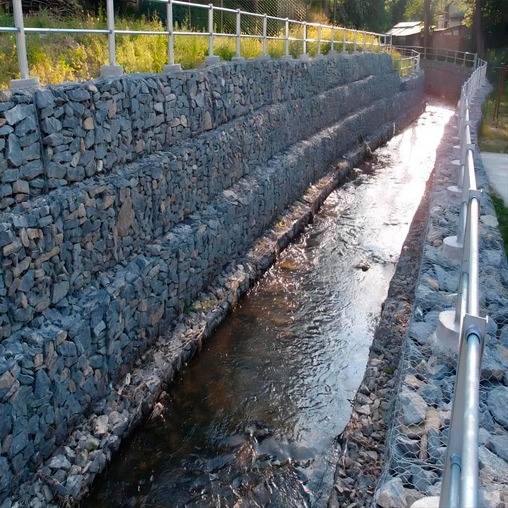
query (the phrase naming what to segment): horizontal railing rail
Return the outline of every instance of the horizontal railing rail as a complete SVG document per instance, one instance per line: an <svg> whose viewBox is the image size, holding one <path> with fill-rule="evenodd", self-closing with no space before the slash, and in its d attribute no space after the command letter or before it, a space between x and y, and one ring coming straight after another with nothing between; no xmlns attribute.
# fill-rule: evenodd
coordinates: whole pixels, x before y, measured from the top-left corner
<svg viewBox="0 0 508 508"><path fill-rule="evenodd" d="M480 193L477 189L474 159L475 147L471 139L470 108L472 99L485 80L487 63L483 60L475 58L475 70L462 88L458 111L458 134L460 142L459 186L462 190L460 214L456 243L462 247L462 254L459 285L455 314L455 318L459 331L458 359L452 412L440 500L440 508L462 508L478 506L479 478L478 453L479 447L479 393L482 355L486 331L487 319L479 316L479 239Z"/></svg>
<svg viewBox="0 0 508 508"><path fill-rule="evenodd" d="M440 48L417 46L394 46L394 49L402 53L406 52L415 51L419 53L423 59L440 61L476 68L478 59L476 53L466 52L444 48Z"/></svg>
<svg viewBox="0 0 508 508"><path fill-rule="evenodd" d="M217 63L220 59L214 52L214 38L219 37L230 37L236 39L234 59L242 59L240 39L260 39L262 43L262 56L268 57L268 40L285 41L284 56L290 58L290 42L301 42L301 55L308 56L309 44L317 45L316 54L321 55L324 50L323 45L327 44L330 51L390 51L392 40L390 35L366 31L361 31L330 25L293 20L245 11L177 0L151 0L167 4L166 30L137 30L117 29L115 25L113 0L106 0L106 14L107 28L100 29L53 28L45 27L25 27L21 0L12 0L15 27L0 27L0 32L15 34L20 79L11 81L11 88L33 87L38 84L37 78L30 77L26 46L26 35L35 33L44 34L64 33L71 34L89 34L108 35L108 64L101 67L101 76L109 76L122 74L124 69L116 63L116 37L124 35L162 35L167 37L167 64L164 71L180 70L180 65L175 60L174 42L175 36L200 36L208 38L208 55L204 62L208 64ZM174 7L199 9L208 11L207 25L202 32L179 29L175 30L174 15ZM235 16L234 29L217 31L213 17L218 13ZM246 18L257 19L256 25L261 27L260 33L246 33L241 29L242 23ZM280 27L276 34L268 34L268 23L278 23ZM408 60L403 63L405 72L416 67ZM311 28L314 35L308 34Z"/></svg>
<svg viewBox="0 0 508 508"><path fill-rule="evenodd" d="M397 48L392 46L392 53L401 55L398 61L399 75L402 77L419 71L420 67L420 60L421 56L419 52L412 49L408 49L400 53L399 48Z"/></svg>

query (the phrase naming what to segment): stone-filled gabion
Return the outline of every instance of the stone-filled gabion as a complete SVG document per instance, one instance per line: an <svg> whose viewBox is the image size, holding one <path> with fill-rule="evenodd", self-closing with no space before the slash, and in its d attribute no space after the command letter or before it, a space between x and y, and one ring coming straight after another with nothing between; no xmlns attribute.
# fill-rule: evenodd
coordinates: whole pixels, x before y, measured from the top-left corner
<svg viewBox="0 0 508 508"><path fill-rule="evenodd" d="M420 75L402 86L387 55L360 54L325 58L312 61L254 61L168 75L127 76L112 80L45 88L32 94L16 93L0 104L0 286L0 501L63 443L79 419L111 389L111 384L127 373L131 365L220 272L226 264L243 255L264 230L346 151L385 125L406 124L422 108L423 80Z"/></svg>

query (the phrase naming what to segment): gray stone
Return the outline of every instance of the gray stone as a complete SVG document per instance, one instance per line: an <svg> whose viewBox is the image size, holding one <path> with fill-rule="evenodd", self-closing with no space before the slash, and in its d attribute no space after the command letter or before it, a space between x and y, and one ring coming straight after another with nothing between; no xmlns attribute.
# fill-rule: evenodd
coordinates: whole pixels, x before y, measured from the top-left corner
<svg viewBox="0 0 508 508"><path fill-rule="evenodd" d="M70 495L75 499L79 499L84 479L83 475L79 474L69 475L66 482L65 486Z"/></svg>
<svg viewBox="0 0 508 508"><path fill-rule="evenodd" d="M55 98L50 90L37 90L35 93L35 102L38 108L45 109L43 108L53 107L55 104Z"/></svg>
<svg viewBox="0 0 508 508"><path fill-rule="evenodd" d="M70 462L64 454L59 454L51 458L49 463L49 467L53 469L63 469L67 471L71 469L72 464Z"/></svg>
<svg viewBox="0 0 508 508"><path fill-rule="evenodd" d="M20 122L29 116L33 114L33 106L29 105L22 105L20 104L11 109L4 112L4 116L7 121L9 125L13 126Z"/></svg>
<svg viewBox="0 0 508 508"><path fill-rule="evenodd" d="M53 117L51 117L44 119L41 123L41 127L44 133L47 134L51 134L59 132L62 130L62 123L57 119Z"/></svg>
<svg viewBox="0 0 508 508"><path fill-rule="evenodd" d="M381 485L379 489L375 493L375 500L377 504L383 508L407 508L407 503L406 501L407 493L400 478L394 478Z"/></svg>
<svg viewBox="0 0 508 508"><path fill-rule="evenodd" d="M50 389L51 383L50 379L44 369L41 369L36 372L35 376L35 380L34 395L36 398L40 398L44 397L50 393Z"/></svg>
<svg viewBox="0 0 508 508"><path fill-rule="evenodd" d="M508 484L508 463L490 451L485 446L481 446L479 449L480 477L489 483L493 481Z"/></svg>
<svg viewBox="0 0 508 508"><path fill-rule="evenodd" d="M14 167L18 167L22 165L24 161L23 154L20 147L19 142L17 137L11 134L8 138L7 143L6 158L9 163Z"/></svg>
<svg viewBox="0 0 508 508"><path fill-rule="evenodd" d="M495 420L507 430L508 430L508 387L502 386L498 386L489 392L488 399L488 406L491 413Z"/></svg>
<svg viewBox="0 0 508 508"><path fill-rule="evenodd" d="M425 418L426 412L428 407L423 398L418 394L405 389L400 396L400 401L403 413L404 423L405 425L420 424Z"/></svg>
<svg viewBox="0 0 508 508"><path fill-rule="evenodd" d="M66 297L69 291L70 287L69 282L67 281L61 281L63 282L55 283L52 287L52 303L55 304L61 301L62 299Z"/></svg>
<svg viewBox="0 0 508 508"><path fill-rule="evenodd" d="M486 447L495 454L502 459L508 462L508 433L503 435L489 435L487 440L485 442Z"/></svg>

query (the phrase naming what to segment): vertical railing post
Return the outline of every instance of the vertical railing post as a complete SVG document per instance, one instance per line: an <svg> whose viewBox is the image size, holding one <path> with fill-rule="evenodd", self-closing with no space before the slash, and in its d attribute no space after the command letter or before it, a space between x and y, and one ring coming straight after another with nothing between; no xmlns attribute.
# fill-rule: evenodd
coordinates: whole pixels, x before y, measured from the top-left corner
<svg viewBox="0 0 508 508"><path fill-rule="evenodd" d="M210 3L209 6L208 18L209 48L209 56L212 57L214 56L213 51L214 34L213 31L214 27L213 26L213 16L214 12L213 11L214 7L212 3Z"/></svg>
<svg viewBox="0 0 508 508"><path fill-rule="evenodd" d="M288 57L289 57L289 18L286 18L285 23L285 56Z"/></svg>
<svg viewBox="0 0 508 508"><path fill-rule="evenodd" d="M106 6L108 37L108 46L109 64L101 66L101 76L106 77L117 76L123 74L123 68L116 63L116 49L115 32L114 9L114 4L113 0L107 0Z"/></svg>
<svg viewBox="0 0 508 508"><path fill-rule="evenodd" d="M107 17L108 39L109 66L116 66L116 44L115 37L114 14L114 9L113 0L107 0Z"/></svg>
<svg viewBox="0 0 508 508"><path fill-rule="evenodd" d="M366 50L366 33L364 30L362 33L363 37L363 41L362 50L364 53Z"/></svg>
<svg viewBox="0 0 508 508"><path fill-rule="evenodd" d="M303 55L307 55L307 23L305 20L304 24L303 43Z"/></svg>
<svg viewBox="0 0 508 508"><path fill-rule="evenodd" d="M318 45L317 52L319 56L321 53L321 35L322 27L320 23L318 26Z"/></svg>
<svg viewBox="0 0 508 508"><path fill-rule="evenodd" d="M354 38L353 51L356 52L357 48L357 32L355 29L354 34Z"/></svg>
<svg viewBox="0 0 508 508"><path fill-rule="evenodd" d="M263 17L263 35L262 48L263 56L266 57L267 55L267 14L265 13Z"/></svg>
<svg viewBox="0 0 508 508"><path fill-rule="evenodd" d="M347 51L346 50L346 30L347 29L343 28L343 52Z"/></svg>
<svg viewBox="0 0 508 508"><path fill-rule="evenodd" d="M163 67L164 72L172 72L181 70L181 65L174 62L174 37L173 33L174 29L173 14L173 7L172 0L168 0L167 7L167 23L166 23L168 34L168 64Z"/></svg>
<svg viewBox="0 0 508 508"><path fill-rule="evenodd" d="M214 54L214 6L211 2L208 6L209 10L208 11L208 55L205 59L205 65L212 65L216 64L220 62L220 57L215 55Z"/></svg>
<svg viewBox="0 0 508 508"><path fill-rule="evenodd" d="M167 7L167 29L169 33L168 36L168 59L169 65L174 65L174 43L173 28L174 24L173 23L173 7L172 0L168 0Z"/></svg>
<svg viewBox="0 0 508 508"><path fill-rule="evenodd" d="M241 13L240 9L238 9L236 15L236 55L237 57L241 57Z"/></svg>
<svg viewBox="0 0 508 508"><path fill-rule="evenodd" d="M334 49L334 28L332 25L331 32L331 52L332 52L336 51Z"/></svg>
<svg viewBox="0 0 508 508"><path fill-rule="evenodd" d="M22 6L22 0L13 0L14 23L17 30L16 33L16 47L20 77L20 79L14 79L10 81L10 88L13 90L27 88L33 88L39 85L38 78L30 78L28 65L24 24Z"/></svg>
<svg viewBox="0 0 508 508"><path fill-rule="evenodd" d="M25 33L22 6L22 0L13 0L14 22L17 30L16 35L16 41L17 53L20 76L21 80L29 79L29 73L27 57Z"/></svg>

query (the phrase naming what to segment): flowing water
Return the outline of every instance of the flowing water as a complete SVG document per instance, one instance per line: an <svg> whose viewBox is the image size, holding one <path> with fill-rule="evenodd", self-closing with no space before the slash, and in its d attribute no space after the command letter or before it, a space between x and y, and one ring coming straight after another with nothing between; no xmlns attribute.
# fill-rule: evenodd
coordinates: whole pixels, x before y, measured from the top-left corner
<svg viewBox="0 0 508 508"><path fill-rule="evenodd" d="M373 161L353 180L331 193L315 220L246 297L176 380L162 415L148 422L121 450L114 463L96 483L85 507L254 507L258 506L287 507L326 506L336 462L334 439L348 423L353 398L362 378L376 325L402 245L432 169L443 128L454 112L444 104L431 104L419 120L376 152Z"/></svg>

